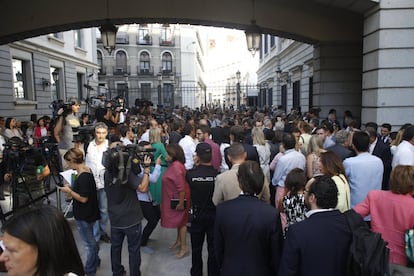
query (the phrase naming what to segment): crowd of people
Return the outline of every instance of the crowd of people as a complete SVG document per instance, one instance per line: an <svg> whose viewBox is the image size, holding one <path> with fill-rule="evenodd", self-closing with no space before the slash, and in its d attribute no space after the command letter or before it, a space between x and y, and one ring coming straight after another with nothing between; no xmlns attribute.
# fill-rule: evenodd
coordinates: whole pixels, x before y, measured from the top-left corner
<svg viewBox="0 0 414 276"><path fill-rule="evenodd" d="M42 136L53 136L58 145L63 169L77 170L77 180L73 183L66 183L61 190L74 200L73 210L78 230L87 249L87 259L83 268L87 275L95 275L100 267L98 241L111 242L111 262L113 275L125 275L126 271L121 259L122 242L127 236L129 257L129 275L140 275L141 251L150 254L155 250L148 244L149 238L159 222L161 227L177 230L176 240L171 242L171 249L176 250L175 258L180 259L192 253L191 275L203 275L202 247L206 236L208 253L207 264L208 275L345 275L346 257L353 236L342 213L353 208L373 231L381 233L390 250L389 262L392 275L412 275L414 269L408 267L404 251L404 231L414 226L414 125L406 124L394 133L390 124L385 123L379 126L372 121L361 126L349 111L345 112L343 123L338 121L335 109L329 110L327 118L319 118L320 109L314 108L303 114L295 107L287 115L281 109L249 110L191 110L186 108L171 110L169 115L154 112L150 106L135 114L128 114L119 107L112 108L110 102L101 110L81 123L79 116L80 102L74 99L69 113L59 109L53 129L49 127L48 117L42 117L33 124L34 145L38 144ZM125 150L115 151L135 144L144 157L128 170L127 182L123 182L120 175L106 166L104 160L105 152L112 150L122 157L120 163L131 154ZM5 140L16 136L23 140L29 134L19 131L16 120L8 117L4 129ZM78 126L93 123L92 140L75 139ZM144 227L140 226L143 218L148 222ZM190 245L186 240L190 232ZM93 122L86 121L95 117Z"/></svg>

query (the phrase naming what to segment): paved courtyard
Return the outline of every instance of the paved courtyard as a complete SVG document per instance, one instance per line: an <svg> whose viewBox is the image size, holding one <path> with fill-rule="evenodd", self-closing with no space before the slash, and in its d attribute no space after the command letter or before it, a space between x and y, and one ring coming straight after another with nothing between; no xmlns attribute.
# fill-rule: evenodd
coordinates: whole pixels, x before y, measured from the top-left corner
<svg viewBox="0 0 414 276"><path fill-rule="evenodd" d="M181 259L176 259L175 257L176 251L169 249L169 246L174 243L176 235L176 230L162 228L158 225L151 236L151 239L148 246L154 249L154 254L147 254L141 251L141 259L142 257L141 269L142 275L156 275L181 276L190 275L189 271L191 267L191 255L185 257ZM100 242L100 250L99 255L101 259L101 265L97 271L97 275L111 275L110 248L110 244L106 243ZM83 261L86 260L86 254L80 238L76 229L74 219L69 220ZM122 260L126 270L128 271L128 259L127 244L125 240L123 250ZM10 209L11 203L10 196L6 196L6 201L0 201L0 204L4 212ZM56 195L52 194L50 197L50 204L56 206ZM204 265L206 268L206 248L204 248ZM61 203L63 211L67 203L63 200ZM190 247L190 238L188 234L188 242ZM143 226L147 222L143 219ZM7 275L4 273L0 273L0 275Z"/></svg>

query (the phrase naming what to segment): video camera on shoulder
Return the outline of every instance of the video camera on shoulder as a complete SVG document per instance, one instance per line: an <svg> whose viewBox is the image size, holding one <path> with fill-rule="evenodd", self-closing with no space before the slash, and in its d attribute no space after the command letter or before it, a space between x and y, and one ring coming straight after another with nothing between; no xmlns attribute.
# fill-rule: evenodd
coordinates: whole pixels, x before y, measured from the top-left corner
<svg viewBox="0 0 414 276"><path fill-rule="evenodd" d="M26 151L30 148L30 145L29 145L25 143L18 137L11 137L4 145L3 158L3 162L5 163L8 170L12 170L17 169L20 165L21 161L24 160Z"/></svg>
<svg viewBox="0 0 414 276"><path fill-rule="evenodd" d="M71 113L72 113L72 103L70 102L65 102L62 100L54 100L49 106L49 108L53 110L53 118L55 118L58 116L58 112L62 107L63 111L62 116L66 116Z"/></svg>
<svg viewBox="0 0 414 276"><path fill-rule="evenodd" d="M130 156L138 158L140 161L140 163L144 163L144 158L146 157L150 157L151 161L151 165L153 165L155 160L154 161L154 157L153 152L155 152L155 149L151 148L145 148L145 147L134 144L130 144L126 146L125 145L126 150L129 154Z"/></svg>
<svg viewBox="0 0 414 276"><path fill-rule="evenodd" d="M121 108L120 111L120 112L124 112L127 110L124 107L124 99L121 97L117 97L111 100L107 101L107 103L111 103L111 110L114 111L119 107Z"/></svg>

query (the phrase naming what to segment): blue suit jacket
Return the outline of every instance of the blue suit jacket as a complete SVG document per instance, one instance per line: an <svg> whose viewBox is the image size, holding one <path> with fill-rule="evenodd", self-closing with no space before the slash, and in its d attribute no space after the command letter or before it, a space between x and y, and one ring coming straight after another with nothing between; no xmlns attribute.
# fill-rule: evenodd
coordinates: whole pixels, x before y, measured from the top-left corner
<svg viewBox="0 0 414 276"><path fill-rule="evenodd" d="M279 271L279 275L288 276L294 275L301 276L341 276L345 275L347 258L352 237L352 234L345 217L337 210L315 213L303 221L291 225L288 229Z"/></svg>
<svg viewBox="0 0 414 276"><path fill-rule="evenodd" d="M217 260L223 276L230 275L253 275L258 276L277 275L282 248L283 238L280 218L278 210L252 196L244 195L240 195L238 198L220 203L217 207L216 214L214 242L215 242L215 252Z"/></svg>

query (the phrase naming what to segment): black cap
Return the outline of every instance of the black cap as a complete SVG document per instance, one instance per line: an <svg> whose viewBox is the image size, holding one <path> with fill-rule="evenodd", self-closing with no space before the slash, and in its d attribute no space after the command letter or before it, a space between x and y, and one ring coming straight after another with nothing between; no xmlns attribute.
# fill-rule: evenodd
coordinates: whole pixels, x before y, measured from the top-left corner
<svg viewBox="0 0 414 276"><path fill-rule="evenodd" d="M196 148L196 152L197 154L201 154L210 153L211 151L211 145L207 144L209 143L202 142L202 143L197 144Z"/></svg>

